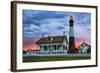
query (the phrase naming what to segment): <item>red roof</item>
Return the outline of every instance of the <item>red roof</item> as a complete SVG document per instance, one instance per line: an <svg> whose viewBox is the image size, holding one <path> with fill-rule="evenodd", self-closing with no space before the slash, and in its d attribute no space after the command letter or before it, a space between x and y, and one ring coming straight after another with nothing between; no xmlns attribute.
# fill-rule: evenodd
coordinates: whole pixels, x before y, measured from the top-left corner
<svg viewBox="0 0 100 73"><path fill-rule="evenodd" d="M55 43L63 43L64 39L65 39L68 44L67 37L65 36L49 36L47 37L43 37L39 39L36 43L38 44L42 44Z"/></svg>

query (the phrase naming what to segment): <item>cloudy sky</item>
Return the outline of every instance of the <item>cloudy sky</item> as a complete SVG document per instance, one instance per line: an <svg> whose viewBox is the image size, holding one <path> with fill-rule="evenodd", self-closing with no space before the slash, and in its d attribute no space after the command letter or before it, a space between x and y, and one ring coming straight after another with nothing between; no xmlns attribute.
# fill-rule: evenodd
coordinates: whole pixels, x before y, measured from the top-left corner
<svg viewBox="0 0 100 73"><path fill-rule="evenodd" d="M72 16L74 17L74 22L75 20L74 27L74 31L75 41L76 47L80 45L83 41L85 41L89 44L91 43L90 39L91 35L91 14L89 13L85 13L73 12L69 12L53 11L44 11L28 10L23 10L23 49L36 49L36 45L34 44L44 33L44 36L48 36L63 35L64 30L68 40L69 34L69 17Z"/></svg>

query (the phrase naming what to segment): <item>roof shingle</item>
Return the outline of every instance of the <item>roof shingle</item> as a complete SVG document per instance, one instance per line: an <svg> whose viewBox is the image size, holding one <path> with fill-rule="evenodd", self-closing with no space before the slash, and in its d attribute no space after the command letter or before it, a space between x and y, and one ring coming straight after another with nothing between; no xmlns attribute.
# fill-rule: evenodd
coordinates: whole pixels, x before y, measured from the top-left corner
<svg viewBox="0 0 100 73"><path fill-rule="evenodd" d="M55 43L62 43L64 40L65 38L67 43L67 37L65 36L49 36L47 37L43 37L39 39L36 43L38 44L42 44Z"/></svg>

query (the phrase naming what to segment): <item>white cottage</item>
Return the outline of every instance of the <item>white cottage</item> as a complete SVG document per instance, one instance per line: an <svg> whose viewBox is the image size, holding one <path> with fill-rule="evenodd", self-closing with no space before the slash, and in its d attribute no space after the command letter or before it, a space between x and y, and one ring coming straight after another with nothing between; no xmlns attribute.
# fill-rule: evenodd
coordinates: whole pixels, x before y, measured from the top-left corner
<svg viewBox="0 0 100 73"><path fill-rule="evenodd" d="M91 51L91 46L89 45L85 42L83 43L78 47L79 51L77 52L82 53L90 53Z"/></svg>
<svg viewBox="0 0 100 73"><path fill-rule="evenodd" d="M38 45L38 49L40 49L40 52L43 53L48 53L46 54L51 53L61 53L66 52L67 54L67 44L68 44L66 36L50 36L46 37L43 37L39 39L36 43Z"/></svg>

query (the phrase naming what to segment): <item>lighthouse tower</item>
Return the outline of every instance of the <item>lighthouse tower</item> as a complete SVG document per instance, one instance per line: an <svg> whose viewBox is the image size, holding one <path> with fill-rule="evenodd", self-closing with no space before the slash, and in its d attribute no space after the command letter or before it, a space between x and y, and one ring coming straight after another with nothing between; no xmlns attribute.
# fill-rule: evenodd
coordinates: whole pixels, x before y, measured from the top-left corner
<svg viewBox="0 0 100 73"><path fill-rule="evenodd" d="M72 16L70 16L69 21L69 49L68 53L75 53L75 45L74 32L74 20Z"/></svg>

